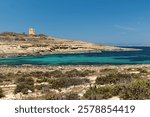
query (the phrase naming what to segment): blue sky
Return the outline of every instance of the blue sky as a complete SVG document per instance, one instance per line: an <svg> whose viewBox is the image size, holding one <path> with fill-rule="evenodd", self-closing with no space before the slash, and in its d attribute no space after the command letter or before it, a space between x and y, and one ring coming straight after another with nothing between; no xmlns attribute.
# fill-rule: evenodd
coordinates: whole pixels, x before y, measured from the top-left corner
<svg viewBox="0 0 150 117"><path fill-rule="evenodd" d="M0 32L8 31L15 32L27 32L28 28L32 27L36 28L37 33L43 33L50 36L65 38L69 39L73 39L91 42L110 45L150 45L150 0L0 0Z"/></svg>

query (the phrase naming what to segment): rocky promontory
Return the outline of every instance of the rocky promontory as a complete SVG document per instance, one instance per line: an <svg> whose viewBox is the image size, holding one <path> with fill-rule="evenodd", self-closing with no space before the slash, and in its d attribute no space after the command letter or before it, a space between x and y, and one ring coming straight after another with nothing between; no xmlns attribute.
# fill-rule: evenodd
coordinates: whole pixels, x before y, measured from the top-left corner
<svg viewBox="0 0 150 117"><path fill-rule="evenodd" d="M139 49L125 48L115 47L111 46L107 46L91 43L84 42L80 41L70 40L63 39L51 37L41 34L37 35L32 35L22 34L10 32L6 32L4 33L0 33L0 55L1 57L18 56L38 55L53 54L57 54L76 53L82 53L93 52L112 51L136 51Z"/></svg>

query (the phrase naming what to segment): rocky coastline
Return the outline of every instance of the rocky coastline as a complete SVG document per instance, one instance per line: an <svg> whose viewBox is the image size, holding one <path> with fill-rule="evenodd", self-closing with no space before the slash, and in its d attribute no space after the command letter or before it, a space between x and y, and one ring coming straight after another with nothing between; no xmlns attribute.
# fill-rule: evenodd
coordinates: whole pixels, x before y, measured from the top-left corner
<svg viewBox="0 0 150 117"><path fill-rule="evenodd" d="M66 54L85 53L97 52L110 51L138 51L141 49L127 48L122 48L118 47L101 45L97 44L84 42L80 41L70 40L63 39L50 37L43 35L37 35L33 36L29 35L12 33L1 33L0 36L0 57L4 57L4 58L16 56L34 56L38 55L57 54Z"/></svg>

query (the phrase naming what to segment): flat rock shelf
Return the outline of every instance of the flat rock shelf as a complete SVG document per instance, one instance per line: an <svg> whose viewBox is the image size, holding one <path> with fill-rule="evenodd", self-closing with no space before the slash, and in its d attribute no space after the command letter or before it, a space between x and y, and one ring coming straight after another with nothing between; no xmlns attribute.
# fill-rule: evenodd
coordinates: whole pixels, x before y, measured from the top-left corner
<svg viewBox="0 0 150 117"><path fill-rule="evenodd" d="M111 65L119 64L117 65L124 64L150 64L150 47L135 47L133 48L142 49L139 51L122 51L118 52L114 51L110 52L105 52L89 53L63 54L56 54L32 56L10 57L8 58L0 58L0 65L22 65L26 64L35 65L98 65L107 64Z"/></svg>

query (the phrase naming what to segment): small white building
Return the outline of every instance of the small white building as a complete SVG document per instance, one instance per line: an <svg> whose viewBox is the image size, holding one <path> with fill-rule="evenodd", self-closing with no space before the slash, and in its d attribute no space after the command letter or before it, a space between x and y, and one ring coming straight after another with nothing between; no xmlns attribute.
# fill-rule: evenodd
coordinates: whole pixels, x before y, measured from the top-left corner
<svg viewBox="0 0 150 117"><path fill-rule="evenodd" d="M36 35L36 32L34 28L29 28L29 33L28 31L29 35Z"/></svg>

